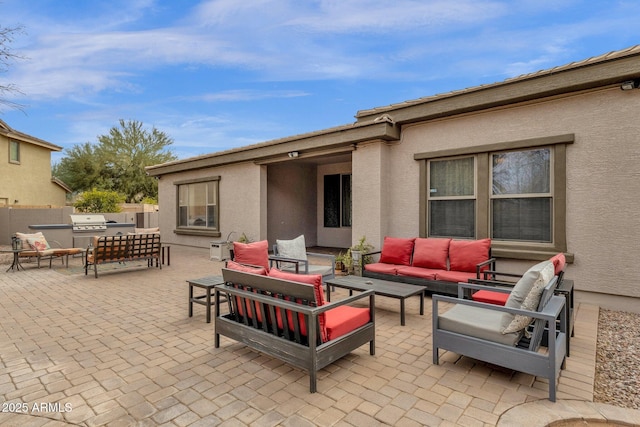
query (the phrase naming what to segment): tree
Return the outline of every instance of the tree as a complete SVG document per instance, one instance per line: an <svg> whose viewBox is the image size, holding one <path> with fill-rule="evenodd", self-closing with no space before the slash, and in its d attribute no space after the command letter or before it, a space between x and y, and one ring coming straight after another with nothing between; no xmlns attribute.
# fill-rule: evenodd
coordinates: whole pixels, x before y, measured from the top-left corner
<svg viewBox="0 0 640 427"><path fill-rule="evenodd" d="M74 204L74 206L79 212L94 213L105 213L120 212L120 203L124 202L124 197L116 192L110 191L101 191L93 189L93 190L84 192Z"/></svg>
<svg viewBox="0 0 640 427"><path fill-rule="evenodd" d="M15 27L0 27L0 73L6 73L10 67L11 63L16 60L24 58L14 53L9 46L13 41L15 36L24 32L23 26L17 26ZM8 100L6 96L12 93L20 93L20 90L14 84L0 84L0 106L8 106L12 108L21 108L21 105Z"/></svg>
<svg viewBox="0 0 640 427"><path fill-rule="evenodd" d="M173 160L177 157L167 148L173 143L172 139L154 127L149 131L144 129L142 122L120 120L118 125L111 128L108 135L98 136L98 144L94 145L88 143L77 145L66 151L65 156L53 168L53 174L67 184L76 192L87 191L94 188L102 190L114 191L124 195L127 202L136 203L146 198L157 199L158 192L156 179L146 175L145 167Z"/></svg>

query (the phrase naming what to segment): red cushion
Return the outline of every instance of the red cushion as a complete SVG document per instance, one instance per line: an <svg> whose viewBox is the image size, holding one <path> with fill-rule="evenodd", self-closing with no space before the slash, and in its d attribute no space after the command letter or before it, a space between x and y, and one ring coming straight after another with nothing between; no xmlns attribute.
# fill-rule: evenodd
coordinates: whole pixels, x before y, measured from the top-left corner
<svg viewBox="0 0 640 427"><path fill-rule="evenodd" d="M421 267L447 270L447 261L451 239L445 238L416 238L415 243L412 265L416 267Z"/></svg>
<svg viewBox="0 0 640 427"><path fill-rule="evenodd" d="M453 271L441 270L436 273L436 280L439 280L451 282L468 282L469 279L476 279L476 273L463 272L457 271Z"/></svg>
<svg viewBox="0 0 640 427"><path fill-rule="evenodd" d="M347 306L340 306L326 312L326 324L327 340L333 340L354 330L364 325L370 321L370 313L368 308L363 308Z"/></svg>
<svg viewBox="0 0 640 427"><path fill-rule="evenodd" d="M566 263L566 258L564 254L565 253L559 253L551 258L549 259L551 260L554 266L554 274L557 276L560 272L564 270Z"/></svg>
<svg viewBox="0 0 640 427"><path fill-rule="evenodd" d="M476 292L472 295L472 299L475 301L504 306L509 296L509 293L505 293L497 292L486 290L481 290Z"/></svg>
<svg viewBox="0 0 640 427"><path fill-rule="evenodd" d="M266 275L266 271L264 267L252 267L243 265L233 261L226 261L226 268L243 272L261 275ZM252 312L248 306L245 307L240 297L236 296L236 304L238 312L242 317L246 311L248 317L252 319ZM260 310L260 306L258 302L254 302L255 307L257 320L260 322L263 320L261 311Z"/></svg>
<svg viewBox="0 0 640 427"><path fill-rule="evenodd" d="M399 265L410 265L411 261L411 257L413 250L415 238L403 238L385 237L384 239L383 246L380 258L380 263L394 264Z"/></svg>
<svg viewBox="0 0 640 427"><path fill-rule="evenodd" d="M324 305L324 297L322 285L322 275L311 275L299 274L281 271L275 268L273 268L269 271L268 276L280 279L311 285L313 284L316 301L316 305L320 306ZM324 343L327 339L325 321L325 313L323 313L318 316L318 320L320 328L321 338ZM299 319L301 334L306 337L307 335L306 323L302 314L299 314ZM283 326L282 318L279 308L276 312L278 327L282 328ZM291 312L287 312L288 326L293 329L293 317Z"/></svg>
<svg viewBox="0 0 640 427"><path fill-rule="evenodd" d="M230 260L226 261L226 268L233 270L260 275L267 275L267 270L263 267L256 267L244 265Z"/></svg>
<svg viewBox="0 0 640 427"><path fill-rule="evenodd" d="M450 271L476 272L476 265L489 259L489 252L491 244L491 240L488 238L474 241L456 240L451 240L449 247L449 251Z"/></svg>
<svg viewBox="0 0 640 427"><path fill-rule="evenodd" d="M398 268L398 275L414 277L422 278L431 280L435 280L436 275L440 270L419 267L407 266L403 266Z"/></svg>
<svg viewBox="0 0 640 427"><path fill-rule="evenodd" d="M234 260L240 263L253 265L263 267L268 271L269 270L268 247L268 240L261 241L247 244L236 242L233 243L234 249Z"/></svg>
<svg viewBox="0 0 640 427"><path fill-rule="evenodd" d="M371 263L364 266L365 270L377 273L385 274L396 275L398 267L397 265L380 263Z"/></svg>

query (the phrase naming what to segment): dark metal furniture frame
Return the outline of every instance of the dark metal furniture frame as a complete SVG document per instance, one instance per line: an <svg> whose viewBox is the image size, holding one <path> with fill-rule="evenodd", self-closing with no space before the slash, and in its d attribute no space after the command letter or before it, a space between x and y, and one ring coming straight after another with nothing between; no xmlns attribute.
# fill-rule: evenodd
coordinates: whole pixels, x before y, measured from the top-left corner
<svg viewBox="0 0 640 427"><path fill-rule="evenodd" d="M105 263L136 261L137 260L147 260L148 267L152 267L155 260L156 267L163 268L159 261L161 251L160 234L154 233L148 234L140 234L109 236L101 236L95 240L95 244L86 251L85 256L85 275L87 275L89 267L93 265L95 278L98 277L97 265Z"/></svg>
<svg viewBox="0 0 640 427"><path fill-rule="evenodd" d="M369 343L369 354L375 355L375 293L369 291L332 303L327 303L317 308L314 286L231 270L222 269L225 284L214 287L216 312L215 323L215 348L220 348L220 336L223 335L308 372L310 377L310 393L317 391L317 371L331 364L364 344ZM346 334L326 342L321 341L319 318L320 314L341 306L368 299L370 321ZM229 313L223 314L220 305L224 297L228 300ZM278 326L277 313L281 313L282 327ZM306 325L307 335L302 334L301 325ZM286 320L290 314L293 326ZM304 323L298 320L300 315L304 318Z"/></svg>

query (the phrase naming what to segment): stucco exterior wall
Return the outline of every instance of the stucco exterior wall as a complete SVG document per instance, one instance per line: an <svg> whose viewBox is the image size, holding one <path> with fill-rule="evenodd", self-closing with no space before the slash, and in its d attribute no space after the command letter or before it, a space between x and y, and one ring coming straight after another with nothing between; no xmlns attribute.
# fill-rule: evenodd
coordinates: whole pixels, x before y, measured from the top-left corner
<svg viewBox="0 0 640 427"><path fill-rule="evenodd" d="M63 188L51 181L51 151L46 148L20 141L20 164L9 163L9 143L6 137L0 135L0 176L2 176L2 183L0 183L0 198L7 200L9 206L15 205L32 206L52 206L61 207L65 205L66 192Z"/></svg>
<svg viewBox="0 0 640 427"><path fill-rule="evenodd" d="M302 164L298 162L287 162L280 164L267 166L267 198L268 202L267 227L268 240L273 245L277 239L292 239L300 235L304 235L307 246L313 246L317 244L317 230L315 226L317 209L316 186L316 169L314 165Z"/></svg>
<svg viewBox="0 0 640 427"><path fill-rule="evenodd" d="M365 188L363 176L358 176L354 197L357 202L357 235L373 231L394 236L416 236L419 228L419 163L412 159L413 153L472 146L478 146L508 141L573 133L576 141L567 148L567 233L568 251L575 254L575 262L568 267L567 276L574 279L578 290L619 294L640 297L640 271L636 265L640 255L640 222L637 215L640 191L640 151L637 114L640 109L640 91L625 92L615 88L506 109L502 109L403 127L401 141L388 151L387 168L381 167L385 175L377 177L373 168L362 167L367 159L385 164L374 155L360 158L361 150L354 157L354 178L357 172L372 178L369 182L384 182L387 186L386 219L370 215L375 200L381 200L374 188ZM378 236L368 235L369 241L375 241Z"/></svg>
<svg viewBox="0 0 640 427"><path fill-rule="evenodd" d="M266 239L266 170L264 166L258 166L252 163L243 163L230 166L184 172L162 176L159 182L159 201L161 208L159 221L162 234L162 241L166 243L200 247L209 247L210 242L224 240L231 234L230 240L237 240L243 232L250 240L255 241ZM178 235L174 233L176 226L176 213L177 187L174 182L214 176L220 176L219 189L220 211L220 237L185 235Z"/></svg>

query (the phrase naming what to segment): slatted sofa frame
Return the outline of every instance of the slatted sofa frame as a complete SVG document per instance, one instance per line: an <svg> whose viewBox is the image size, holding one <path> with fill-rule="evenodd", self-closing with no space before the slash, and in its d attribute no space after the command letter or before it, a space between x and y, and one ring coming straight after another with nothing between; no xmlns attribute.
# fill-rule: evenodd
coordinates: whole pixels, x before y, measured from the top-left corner
<svg viewBox="0 0 640 427"><path fill-rule="evenodd" d="M101 236L93 241L93 245L86 251L84 263L85 274L86 276L91 265L93 267L95 278L98 278L98 271L97 266L101 264L118 262L122 263L141 260L147 260L147 266L152 267L155 260L156 267L163 268L159 261L161 250L160 234L154 233L148 234L117 235L115 236Z"/></svg>
<svg viewBox="0 0 640 427"><path fill-rule="evenodd" d="M530 311L474 301L462 298L471 290L487 289L499 292L510 292L510 289L498 288L466 283L459 283L459 298L440 295L434 295L432 299L433 307L432 333L433 345L433 364L439 364L439 350L443 349L489 363L548 379L549 387L549 401L556 402L556 384L560 370L565 368L566 356L566 313L565 298L553 295L558 279L556 275L544 288L537 311ZM529 316L534 319L529 328L531 334L530 338L523 338L514 347L463 334L449 331L439 328L439 303L459 304L507 313ZM542 340L547 334L547 351L540 351Z"/></svg>
<svg viewBox="0 0 640 427"><path fill-rule="evenodd" d="M220 337L225 336L248 346L262 353L272 356L309 373L311 394L317 391L317 372L363 345L369 342L369 354L375 355L375 293L370 290L342 300L317 307L314 286L222 268L224 284L215 287L215 348L220 348ZM320 332L319 315L337 307L368 299L370 322L346 334L327 342L322 342ZM290 326L286 320L282 322L283 328L278 328L276 312L283 309L282 319L286 319L290 313L294 324ZM304 323L308 332L306 338L301 332L301 323L298 319L300 313L304 318ZM225 298L228 302L228 313L222 313L221 304ZM250 307L251 314L246 316L237 307Z"/></svg>

